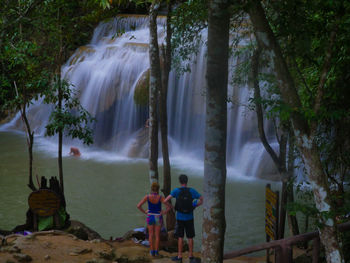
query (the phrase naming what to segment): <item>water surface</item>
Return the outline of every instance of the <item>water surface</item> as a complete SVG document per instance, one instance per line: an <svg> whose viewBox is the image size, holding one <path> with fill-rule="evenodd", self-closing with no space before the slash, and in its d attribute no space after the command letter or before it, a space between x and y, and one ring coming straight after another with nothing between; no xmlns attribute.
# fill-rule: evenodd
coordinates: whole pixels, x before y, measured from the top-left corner
<svg viewBox="0 0 350 263"><path fill-rule="evenodd" d="M68 147L65 147L63 160L65 193L67 202L67 209L72 219L80 220L99 233L105 238L122 236L128 230L145 225L145 217L137 210L136 205L143 196L148 192L149 184L146 160L119 159L110 153L89 153L82 151L82 158L68 157ZM265 238L264 227L264 188L267 181L250 180L228 176L226 191L226 220L227 224L225 242L225 251L236 249L263 242ZM25 222L25 213L28 208L27 199L30 191L27 186L28 180L27 172L28 160L25 137L23 134L11 132L0 132L0 229L8 230ZM34 175L50 177L57 175L57 160L55 156L56 147L54 143L49 143L41 138L36 138L34 157ZM187 160L187 167L181 167L180 162L172 170L172 187L178 186L177 176L181 173L187 173L189 177L189 185L202 193L202 172L201 168L191 169L191 161ZM200 248L202 208L197 208L195 212L196 237L195 244L196 250ZM84 154L90 157L84 159Z"/></svg>

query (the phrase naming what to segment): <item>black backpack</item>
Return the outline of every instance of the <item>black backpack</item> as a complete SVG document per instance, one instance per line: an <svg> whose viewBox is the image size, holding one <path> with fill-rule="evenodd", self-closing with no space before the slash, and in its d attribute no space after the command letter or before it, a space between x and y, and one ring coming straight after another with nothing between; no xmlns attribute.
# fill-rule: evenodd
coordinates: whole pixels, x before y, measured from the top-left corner
<svg viewBox="0 0 350 263"><path fill-rule="evenodd" d="M191 195L190 188L185 187L181 187L183 188L180 188L180 192L177 198L176 199L175 210L182 213L190 213L194 210L192 202L193 202L192 193Z"/></svg>

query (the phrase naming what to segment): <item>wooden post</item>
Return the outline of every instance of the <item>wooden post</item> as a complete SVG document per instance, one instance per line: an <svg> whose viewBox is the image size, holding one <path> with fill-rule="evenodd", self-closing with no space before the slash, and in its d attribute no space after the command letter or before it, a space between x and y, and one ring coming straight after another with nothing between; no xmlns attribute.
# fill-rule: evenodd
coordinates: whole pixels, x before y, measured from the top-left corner
<svg viewBox="0 0 350 263"><path fill-rule="evenodd" d="M279 191L274 192L276 193L276 219L275 224L276 222L275 235L275 240L277 240L279 236L279 231L278 227L279 225ZM277 253L276 252L276 248L275 250L275 262L284 262L282 261L278 261L277 258L278 255L276 254L279 253L280 255L282 251L281 250L277 251Z"/></svg>
<svg viewBox="0 0 350 263"><path fill-rule="evenodd" d="M33 213L33 227L34 231L38 231L38 217L36 213Z"/></svg>
<svg viewBox="0 0 350 263"><path fill-rule="evenodd" d="M275 240L277 240L279 236L278 237L279 229L279 191L274 192L276 193L276 223L275 236Z"/></svg>
<svg viewBox="0 0 350 263"><path fill-rule="evenodd" d="M282 246L290 246L297 244L301 242L305 242L313 239L315 243L314 245L315 249L313 252L314 255L317 255L317 261L318 259L320 243L319 239L318 239L319 235L318 231L311 232L302 234L295 236L290 237L280 240L274 240L270 242L256 245L250 247L235 251L229 252L224 255L224 259L230 259L255 252L269 249L273 248L281 249ZM348 222L337 225L338 231L343 232L350 231L350 221ZM316 261L312 263L318 263ZM315 240L316 238L319 240Z"/></svg>
<svg viewBox="0 0 350 263"><path fill-rule="evenodd" d="M318 263L319 256L320 252L320 241L319 236L313 239L313 244L312 259L312 263Z"/></svg>
<svg viewBox="0 0 350 263"><path fill-rule="evenodd" d="M283 182L282 184L280 208L279 211L279 220L277 221L279 226L278 227L278 234L277 239L282 239L284 238L284 234L286 217L286 206L285 208L287 201L287 182Z"/></svg>
<svg viewBox="0 0 350 263"><path fill-rule="evenodd" d="M293 253L292 246L288 244L287 246L287 244L283 244L281 254L282 260L277 262L290 263L294 262L293 261Z"/></svg>
<svg viewBox="0 0 350 263"><path fill-rule="evenodd" d="M270 248L266 249L266 263L270 263L270 249L268 249ZM266 241L269 242L270 240L270 238L267 234L266 236Z"/></svg>
<svg viewBox="0 0 350 263"><path fill-rule="evenodd" d="M59 216L58 212L57 212L53 215L54 225L56 229L60 229L61 228Z"/></svg>

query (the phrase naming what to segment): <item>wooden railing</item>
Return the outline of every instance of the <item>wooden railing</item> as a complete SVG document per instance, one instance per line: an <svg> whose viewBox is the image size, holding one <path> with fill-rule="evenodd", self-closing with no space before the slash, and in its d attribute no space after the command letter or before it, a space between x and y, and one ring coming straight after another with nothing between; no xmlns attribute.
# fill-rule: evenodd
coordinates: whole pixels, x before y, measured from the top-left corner
<svg viewBox="0 0 350 263"><path fill-rule="evenodd" d="M311 232L283 239L273 241L257 245L247 248L231 252L224 254L224 259L229 259L244 255L263 250L271 249L275 249L277 257L276 258L277 263L281 262L286 263L292 263L293 259L293 253L292 246L298 243L313 240L312 263L317 263L319 258L320 250L320 242L318 230L314 232ZM346 222L337 226L339 231L341 232L350 231L350 222Z"/></svg>

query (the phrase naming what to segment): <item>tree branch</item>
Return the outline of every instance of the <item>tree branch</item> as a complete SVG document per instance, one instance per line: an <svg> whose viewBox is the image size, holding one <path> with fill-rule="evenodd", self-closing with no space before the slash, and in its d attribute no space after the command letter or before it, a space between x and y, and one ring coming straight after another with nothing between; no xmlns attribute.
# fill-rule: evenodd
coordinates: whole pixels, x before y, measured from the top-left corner
<svg viewBox="0 0 350 263"><path fill-rule="evenodd" d="M255 48L251 61L251 82L253 86L254 92L254 99L256 114L257 112L258 126L259 136L262 143L266 151L268 152L279 171L280 171L280 164L278 156L268 142L265 133L264 129L263 116L263 112L261 104L261 97L258 77L259 65L259 58L261 53L261 49L259 45L258 46L256 50Z"/></svg>
<svg viewBox="0 0 350 263"><path fill-rule="evenodd" d="M302 106L301 101L296 89L294 81L287 66L280 47L276 38L266 18L265 12L260 1L249 1L246 7L254 28L254 34L259 44L265 50L267 55L273 64L274 69L277 82L279 83L279 88L283 99L287 106L291 109L291 117L294 129L307 136L310 132L310 127L302 114L298 111Z"/></svg>

